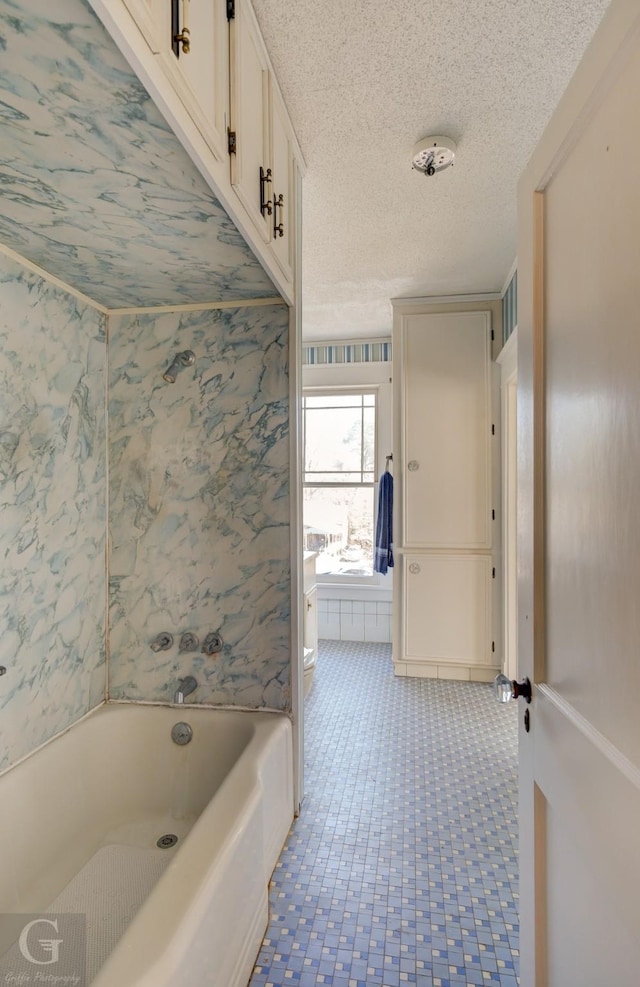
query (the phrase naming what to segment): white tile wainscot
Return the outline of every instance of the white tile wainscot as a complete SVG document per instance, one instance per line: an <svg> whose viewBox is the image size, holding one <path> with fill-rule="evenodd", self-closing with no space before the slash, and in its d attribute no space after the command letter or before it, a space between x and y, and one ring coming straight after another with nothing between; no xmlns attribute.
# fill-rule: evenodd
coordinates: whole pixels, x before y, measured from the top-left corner
<svg viewBox="0 0 640 987"><path fill-rule="evenodd" d="M341 585L318 585L318 635L320 639L384 643L391 642L392 597L389 589L380 590L374 587L352 587Z"/></svg>

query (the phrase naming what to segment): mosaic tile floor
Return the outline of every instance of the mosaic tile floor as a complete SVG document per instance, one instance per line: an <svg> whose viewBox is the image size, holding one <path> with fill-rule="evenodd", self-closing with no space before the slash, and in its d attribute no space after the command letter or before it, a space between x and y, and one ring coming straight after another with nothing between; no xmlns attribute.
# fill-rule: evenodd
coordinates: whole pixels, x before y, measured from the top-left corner
<svg viewBox="0 0 640 987"><path fill-rule="evenodd" d="M315 681L306 704L306 798L277 865L270 890L271 919L249 987L401 987L516 986L518 966L517 861L517 705L499 706L489 685L393 677L389 644L321 642Z"/></svg>

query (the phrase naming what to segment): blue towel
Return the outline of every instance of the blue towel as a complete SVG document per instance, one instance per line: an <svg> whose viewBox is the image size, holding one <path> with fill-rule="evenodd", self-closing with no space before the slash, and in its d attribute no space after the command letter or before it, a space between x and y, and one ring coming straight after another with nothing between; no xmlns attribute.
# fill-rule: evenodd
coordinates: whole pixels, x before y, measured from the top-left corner
<svg viewBox="0 0 640 987"><path fill-rule="evenodd" d="M376 530L374 568L375 572L386 573L388 568L394 566L393 547L393 475L387 470L380 476L379 487L378 512Z"/></svg>

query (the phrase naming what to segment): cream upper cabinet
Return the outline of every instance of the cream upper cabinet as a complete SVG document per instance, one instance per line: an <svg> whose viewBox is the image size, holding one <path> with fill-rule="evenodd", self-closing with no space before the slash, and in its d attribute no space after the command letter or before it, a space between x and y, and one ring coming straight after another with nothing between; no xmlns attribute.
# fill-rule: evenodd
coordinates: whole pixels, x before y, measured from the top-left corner
<svg viewBox="0 0 640 987"><path fill-rule="evenodd" d="M280 266L288 279L293 279L293 256L295 213L295 160L291 127L286 109L274 77L271 74L270 82L272 189L273 193L273 250Z"/></svg>
<svg viewBox="0 0 640 987"><path fill-rule="evenodd" d="M169 30L171 22L170 8L171 0L124 0L124 5L127 9L136 23L152 52L157 53L162 50L163 41L166 45L166 37L163 39L163 31L167 12L169 17Z"/></svg>
<svg viewBox="0 0 640 987"><path fill-rule="evenodd" d="M231 155L231 183L260 236L267 243L271 241L273 234L273 191L269 126L270 120L269 61L253 10L247 0L235 0L235 16L230 23L231 57L230 128L235 137L235 146Z"/></svg>
<svg viewBox="0 0 640 987"><path fill-rule="evenodd" d="M293 305L297 218L296 203L301 192L298 178L303 172L303 160L250 0L88 0L134 69L182 143L288 303Z"/></svg>
<svg viewBox="0 0 640 987"><path fill-rule="evenodd" d="M165 70L184 105L216 157L227 158L227 121L229 98L229 54L227 8L226 0L184 0L178 6L179 14L177 26L169 24L168 39L173 39L172 48L164 47L161 54ZM174 27L178 28L177 35L182 34L187 16L188 51L180 40L176 43Z"/></svg>

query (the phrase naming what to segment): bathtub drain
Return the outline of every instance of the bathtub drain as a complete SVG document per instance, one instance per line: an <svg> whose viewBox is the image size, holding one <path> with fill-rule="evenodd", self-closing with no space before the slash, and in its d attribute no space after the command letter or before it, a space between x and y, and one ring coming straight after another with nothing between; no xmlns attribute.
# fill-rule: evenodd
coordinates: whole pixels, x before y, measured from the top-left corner
<svg viewBox="0 0 640 987"><path fill-rule="evenodd" d="M157 846L161 848L169 848L175 845L178 841L178 837L173 834L166 834L157 839Z"/></svg>

